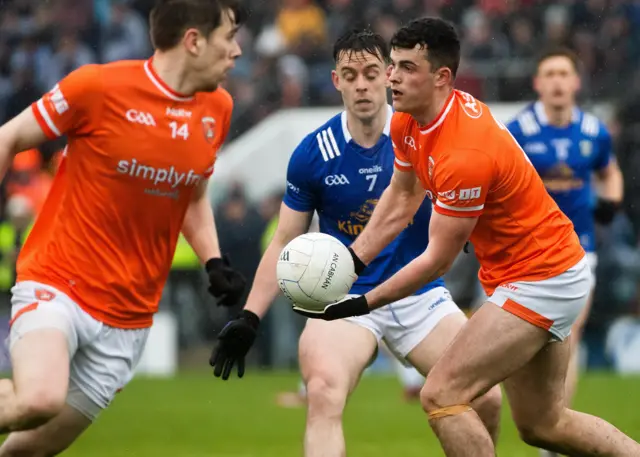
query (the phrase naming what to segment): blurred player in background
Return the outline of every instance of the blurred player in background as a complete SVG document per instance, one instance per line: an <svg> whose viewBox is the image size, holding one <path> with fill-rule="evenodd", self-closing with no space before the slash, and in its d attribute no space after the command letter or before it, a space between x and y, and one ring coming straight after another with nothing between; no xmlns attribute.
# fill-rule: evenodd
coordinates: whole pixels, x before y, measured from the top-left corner
<svg viewBox="0 0 640 457"><path fill-rule="evenodd" d="M571 219L584 249L594 277L594 288L597 261L594 220L605 225L611 223L623 200L623 181L621 172L615 159L612 155L612 141L605 125L592 114L580 110L576 105L576 96L580 88L579 65L578 57L569 49L557 48L543 53L538 61L537 72L534 78L534 87L539 96L539 100L525 108L507 127L524 150L541 177L547 190L564 213ZM587 304L573 326L570 339L572 357L566 383L567 399L571 403L577 383L579 364L578 349L593 297L592 290ZM594 209L592 176L595 172L598 201ZM557 454L541 450L541 455L553 457Z"/></svg>
<svg viewBox="0 0 640 457"><path fill-rule="evenodd" d="M288 167L286 192L281 209L277 231L261 262L244 310L222 330L212 357L215 375L228 380L233 365L237 364L240 377L244 371L244 359L255 337L259 322L279 292L276 277L276 264L281 251L289 241L306 232L315 210L319 214L320 230L350 244L367 223L383 191L392 179L394 155L389 135L392 109L387 103L386 75L388 48L381 36L367 32L353 31L336 41L333 52L336 68L332 74L334 85L342 95L346 110L306 137L293 153ZM426 374L467 320L450 296L441 278L433 277L433 281L417 289L414 294L366 316L333 322L309 320L301 336L299 347L300 366L307 393L307 421L304 447L306 456L344 456L346 452L342 424L342 415L347 399L356 386L362 373L375 356L380 340L384 339L390 350ZM404 232L379 255L353 286L351 293L362 294L372 289L426 249L431 203L422 199L411 206L415 216ZM497 437L501 398L499 388L494 388L474 402L491 436Z"/></svg>
<svg viewBox="0 0 640 457"><path fill-rule="evenodd" d="M363 295L326 306L324 311L317 313L293 308L307 316L330 320L354 316L366 316L389 303L402 299L447 271L468 239L473 243L481 267L479 277L489 298L463 327L429 373L420 397L431 425L448 457L495 457L495 445L471 403L479 395L503 381L519 435L530 445L570 455L591 456L640 456L640 445L602 419L569 410L566 403L565 380L571 350L567 340L571 327L586 304L593 280L586 257L571 223L548 194L540 177L506 127L496 120L488 107L468 94L452 89L460 58L460 42L454 27L439 18L416 19L398 30L391 41L391 66L389 78L395 112L390 130L396 155L394 175L367 225L351 247L358 274L379 252L405 228L426 191L434 206L429 229L429 244L423 253L381 285Z"/></svg>
<svg viewBox="0 0 640 457"><path fill-rule="evenodd" d="M5 171L15 154L66 134L69 144L46 202L19 257L13 294L10 342L13 378L0 380L0 430L12 432L0 448L0 456L54 456L68 447L92 422L131 378L141 355L171 265L177 239L181 231L208 271L211 293L221 298L221 304L233 305L241 296L245 280L222 259L206 187L219 149L230 126L232 98L218 86L241 52L234 36L245 15L235 0L160 0L150 16L151 36L156 51L151 59L85 66L71 73L32 106L0 128L0 157Z"/></svg>

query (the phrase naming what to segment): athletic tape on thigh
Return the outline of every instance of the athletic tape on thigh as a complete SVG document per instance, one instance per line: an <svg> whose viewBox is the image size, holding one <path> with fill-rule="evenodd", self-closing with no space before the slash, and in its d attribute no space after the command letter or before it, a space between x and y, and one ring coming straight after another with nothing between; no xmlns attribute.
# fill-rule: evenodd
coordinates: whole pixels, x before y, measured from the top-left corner
<svg viewBox="0 0 640 457"><path fill-rule="evenodd" d="M429 420L438 419L444 417L457 415L472 411L470 405L463 404L465 405L454 405L441 408L428 412Z"/></svg>

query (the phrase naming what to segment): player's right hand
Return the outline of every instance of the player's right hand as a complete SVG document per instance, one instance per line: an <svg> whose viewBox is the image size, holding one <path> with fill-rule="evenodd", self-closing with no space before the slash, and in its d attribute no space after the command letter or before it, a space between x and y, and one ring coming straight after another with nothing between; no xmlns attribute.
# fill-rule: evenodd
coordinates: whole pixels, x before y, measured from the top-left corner
<svg viewBox="0 0 640 457"><path fill-rule="evenodd" d="M234 365L237 364L238 374L239 379L243 377L245 370L245 356L249 351L255 340L260 321L259 317L251 311L243 310L237 317L227 323L218 336L216 345L211 353L210 364L214 369L214 376L220 377L224 380L228 380Z"/></svg>
<svg viewBox="0 0 640 457"><path fill-rule="evenodd" d="M240 300L244 293L246 281L242 274L235 270L231 267L228 258L225 257L221 258L213 258L206 262L205 269L207 273L209 281L209 286L208 290L214 297L218 299L218 305L229 307L235 306Z"/></svg>

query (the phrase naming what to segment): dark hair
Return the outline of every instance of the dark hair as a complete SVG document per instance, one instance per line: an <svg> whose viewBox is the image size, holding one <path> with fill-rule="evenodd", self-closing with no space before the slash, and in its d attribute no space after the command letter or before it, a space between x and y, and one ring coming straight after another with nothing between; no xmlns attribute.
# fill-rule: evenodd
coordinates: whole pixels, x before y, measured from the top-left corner
<svg viewBox="0 0 640 457"><path fill-rule="evenodd" d="M346 52L350 54L355 53L367 53L376 56L383 62L388 59L389 51L387 44L381 36L367 29L363 30L354 29L348 31L338 38L334 45L333 52L334 61L337 63L342 53Z"/></svg>
<svg viewBox="0 0 640 457"><path fill-rule="evenodd" d="M538 55L536 62L536 69L538 69L542 63L548 59L555 57L564 57L568 59L573 66L575 71L579 73L580 71L580 60L578 56L575 52L570 49L566 47L559 46L555 47L548 48Z"/></svg>
<svg viewBox="0 0 640 457"><path fill-rule="evenodd" d="M155 6L151 11L149 19L151 40L155 49L163 51L173 48L180 42L185 31L190 28L195 28L208 37L211 32L221 25L223 18L223 14L233 13L235 24L240 25L245 21L247 14L246 10L240 5L239 0L157 0Z"/></svg>
<svg viewBox="0 0 640 457"><path fill-rule="evenodd" d="M413 20L396 31L390 42L391 48L408 49L413 49L417 44L426 50L426 58L430 63L433 70L444 67L449 68L455 78L459 66L460 58L460 40L455 28L451 23L439 18L426 17Z"/></svg>

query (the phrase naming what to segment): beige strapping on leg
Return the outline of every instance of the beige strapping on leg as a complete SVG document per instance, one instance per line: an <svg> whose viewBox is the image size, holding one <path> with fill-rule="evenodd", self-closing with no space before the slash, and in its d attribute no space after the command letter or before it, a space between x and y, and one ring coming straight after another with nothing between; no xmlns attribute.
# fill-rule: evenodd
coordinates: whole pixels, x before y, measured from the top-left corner
<svg viewBox="0 0 640 457"><path fill-rule="evenodd" d="M472 411L471 405L464 404L462 405L454 405L441 408L428 412L429 420L438 419L444 417L457 415Z"/></svg>

